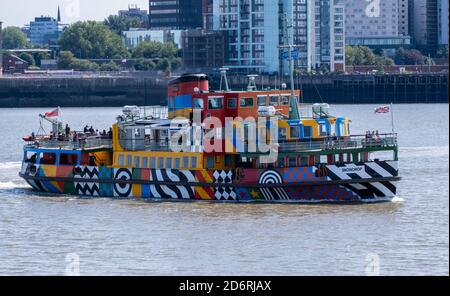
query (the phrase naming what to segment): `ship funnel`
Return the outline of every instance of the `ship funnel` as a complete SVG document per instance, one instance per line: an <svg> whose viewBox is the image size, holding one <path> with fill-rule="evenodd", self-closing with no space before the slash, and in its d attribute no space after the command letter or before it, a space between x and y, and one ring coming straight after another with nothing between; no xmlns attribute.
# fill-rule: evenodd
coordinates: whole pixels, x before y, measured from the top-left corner
<svg viewBox="0 0 450 296"><path fill-rule="evenodd" d="M248 79L249 79L249 83L247 89L249 91L257 91L256 80L256 78L259 76L257 75L247 75Z"/></svg>

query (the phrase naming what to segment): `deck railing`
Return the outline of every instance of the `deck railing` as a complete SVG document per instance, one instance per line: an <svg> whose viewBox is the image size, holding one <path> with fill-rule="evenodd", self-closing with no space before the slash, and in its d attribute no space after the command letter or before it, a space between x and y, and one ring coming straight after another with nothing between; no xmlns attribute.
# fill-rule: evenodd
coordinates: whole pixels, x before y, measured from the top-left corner
<svg viewBox="0 0 450 296"><path fill-rule="evenodd" d="M112 148L112 139L107 138L95 137L96 138L78 139L75 141L70 141L62 140L64 141L56 140L47 140L37 141L28 145L30 147L53 149L75 150L80 149L84 150L85 149L108 149Z"/></svg>

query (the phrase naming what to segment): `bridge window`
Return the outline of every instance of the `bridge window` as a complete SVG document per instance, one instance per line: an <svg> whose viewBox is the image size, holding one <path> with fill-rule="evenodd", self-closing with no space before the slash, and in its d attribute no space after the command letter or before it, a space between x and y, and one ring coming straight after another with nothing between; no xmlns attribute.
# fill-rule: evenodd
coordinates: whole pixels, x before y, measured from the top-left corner
<svg viewBox="0 0 450 296"><path fill-rule="evenodd" d="M304 138L312 138L313 136L313 130L312 126L304 126L303 129L304 134Z"/></svg>
<svg viewBox="0 0 450 296"><path fill-rule="evenodd" d="M257 98L258 102L257 101L258 105L259 106L266 106L267 102L267 97L265 96L258 96L258 100Z"/></svg>
<svg viewBox="0 0 450 296"><path fill-rule="evenodd" d="M229 109L233 109L237 108L237 99L235 98L229 98L228 101L228 107Z"/></svg>
<svg viewBox="0 0 450 296"><path fill-rule="evenodd" d="M286 140L287 136L287 132L286 128L280 128L279 131L279 138L282 140Z"/></svg>
<svg viewBox="0 0 450 296"><path fill-rule="evenodd" d="M194 99L194 107L195 109L199 109L203 110L204 108L204 100L202 99Z"/></svg>
<svg viewBox="0 0 450 296"><path fill-rule="evenodd" d="M281 168L285 168L286 166L286 159L283 157L282 157L278 159L278 167Z"/></svg>
<svg viewBox="0 0 450 296"><path fill-rule="evenodd" d="M223 98L221 97L219 98L209 98L208 101L208 109L211 110L216 110L223 109Z"/></svg>
<svg viewBox="0 0 450 296"><path fill-rule="evenodd" d="M299 137L299 128L297 127L291 127L290 130L290 138L294 139L298 139Z"/></svg>
<svg viewBox="0 0 450 296"><path fill-rule="evenodd" d="M319 124L319 134L322 138L323 137L327 136L327 132L326 125L324 123L320 123L322 124Z"/></svg>
<svg viewBox="0 0 450 296"><path fill-rule="evenodd" d="M132 155L127 155L127 164L125 164L129 167L133 166L132 165Z"/></svg>
<svg viewBox="0 0 450 296"><path fill-rule="evenodd" d="M241 98L240 101L240 107L245 107L243 108L249 107L253 107L254 105L254 98Z"/></svg>
<svg viewBox="0 0 450 296"><path fill-rule="evenodd" d="M290 96L281 96L281 105L284 106L289 106L290 104Z"/></svg>
<svg viewBox="0 0 450 296"><path fill-rule="evenodd" d="M277 96L272 96L271 95L270 100L269 102L270 106L275 106L275 107L279 106L279 97Z"/></svg>

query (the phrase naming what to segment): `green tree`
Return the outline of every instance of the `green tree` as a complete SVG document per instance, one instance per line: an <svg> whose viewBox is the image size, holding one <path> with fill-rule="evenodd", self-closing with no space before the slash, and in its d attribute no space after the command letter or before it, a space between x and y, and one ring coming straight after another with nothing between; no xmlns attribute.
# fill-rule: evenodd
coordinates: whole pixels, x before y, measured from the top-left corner
<svg viewBox="0 0 450 296"><path fill-rule="evenodd" d="M425 65L427 62L427 57L423 56L421 52L415 49L410 49L410 50L402 48L399 48L396 52L395 59L395 63L398 65Z"/></svg>
<svg viewBox="0 0 450 296"><path fill-rule="evenodd" d="M20 28L16 27L8 27L4 29L3 30L3 48L6 49L10 49L27 48L31 46L27 40L27 36L22 32Z"/></svg>
<svg viewBox="0 0 450 296"><path fill-rule="evenodd" d="M141 58L134 64L134 69L138 71L148 71L153 70L156 68L156 64L151 59L147 59Z"/></svg>
<svg viewBox="0 0 450 296"><path fill-rule="evenodd" d="M34 58L31 54L27 53L21 53L19 56L19 58L27 62L29 66L35 66L36 64Z"/></svg>
<svg viewBox="0 0 450 296"><path fill-rule="evenodd" d="M132 56L135 58L144 58L148 59L163 58L174 58L177 56L179 49L172 43L163 43L155 41L149 41L147 42L143 42L138 45L133 51Z"/></svg>
<svg viewBox="0 0 450 296"><path fill-rule="evenodd" d="M58 57L57 64L58 62L58 67L61 69L70 69L73 62L74 62L75 58L72 52L68 51L61 51Z"/></svg>
<svg viewBox="0 0 450 296"><path fill-rule="evenodd" d="M106 26L104 24L93 21L88 21L84 22L78 22L72 25L64 31L59 41L62 51L70 51L75 54L78 58L87 59L98 59L111 58L119 56L123 58L128 57L129 54L122 41L121 37L113 32Z"/></svg>
<svg viewBox="0 0 450 296"><path fill-rule="evenodd" d="M33 54L33 57L35 61L36 66L41 66L41 61L45 59L49 59L50 58L50 54L46 52L37 52Z"/></svg>
<svg viewBox="0 0 450 296"><path fill-rule="evenodd" d="M120 68L117 64L112 61L108 63L106 63L100 66L100 71L107 72L119 71L120 69Z"/></svg>
<svg viewBox="0 0 450 296"><path fill-rule="evenodd" d="M135 17L120 16L116 15L111 15L106 19L104 20L104 24L111 30L117 34L122 35L123 31L127 31L131 28L137 28L142 27L142 23L140 19Z"/></svg>
<svg viewBox="0 0 450 296"><path fill-rule="evenodd" d="M99 68L98 64L85 60L78 59L69 51L61 51L58 57L58 67L61 69L69 70L84 71L95 71L99 70Z"/></svg>
<svg viewBox="0 0 450 296"><path fill-rule="evenodd" d="M447 45L443 46L438 50L437 55L438 58L447 58L448 60L449 56L449 47L450 46Z"/></svg>

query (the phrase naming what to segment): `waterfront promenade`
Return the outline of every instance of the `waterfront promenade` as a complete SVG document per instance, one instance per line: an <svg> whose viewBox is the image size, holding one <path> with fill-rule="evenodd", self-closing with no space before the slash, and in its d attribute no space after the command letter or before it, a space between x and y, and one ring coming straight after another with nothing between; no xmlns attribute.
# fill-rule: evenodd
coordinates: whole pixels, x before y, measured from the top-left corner
<svg viewBox="0 0 450 296"><path fill-rule="evenodd" d="M0 79L0 107L46 107L50 106L73 107L141 105L166 105L166 85L171 78L145 73L135 73L132 75L128 74L112 75L94 75L48 76L42 75L36 76L5 76ZM312 75L295 77L296 88L300 89L304 92L302 98L305 103L321 102L349 104L420 103L448 103L448 73L436 73L432 74L385 74L357 75ZM266 88L277 89L289 79L281 79L277 76L257 77L257 85L259 89ZM229 75L229 82L232 90L241 90L246 88L248 81L246 76ZM220 77L213 74L211 78L211 89L218 89Z"/></svg>

